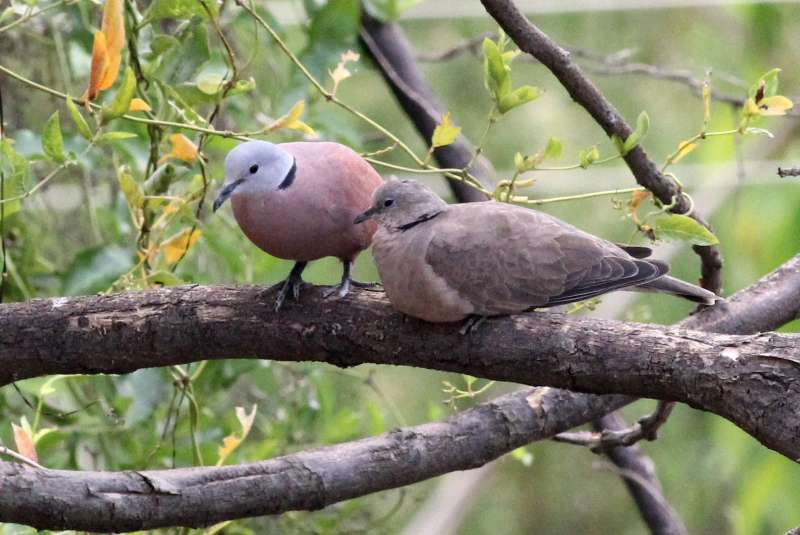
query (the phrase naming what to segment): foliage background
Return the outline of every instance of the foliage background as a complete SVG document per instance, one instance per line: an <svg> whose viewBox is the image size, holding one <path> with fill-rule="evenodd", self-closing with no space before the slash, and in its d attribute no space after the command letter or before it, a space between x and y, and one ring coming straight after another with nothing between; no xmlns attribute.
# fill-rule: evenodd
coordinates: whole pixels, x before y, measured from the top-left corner
<svg viewBox="0 0 800 535"><path fill-rule="evenodd" d="M328 366L227 360L189 368L145 370L123 377L73 377L50 381L41 397L46 379L28 380L0 390L0 440L14 446L11 422L52 430L36 443L40 461L48 467L120 469L180 466L215 463L224 437L240 430L234 408L258 406L253 430L226 462L252 461L323 444L335 443L447 416L443 379L463 387L463 377L421 370L365 367L342 371ZM157 247L149 273L135 269L141 238L117 179L119 166L127 166L137 183L145 182L150 145L146 126L116 118L105 130L132 132L137 137L93 146L4 219L9 271L5 301L138 288L161 282L271 284L285 277L290 263L268 257L244 239L227 209L213 216L206 201L195 222L200 163L173 161L177 176L163 194L188 200L150 240ZM791 4L748 4L723 7L537 14L535 23L561 43L605 55L633 47L632 60L688 70L699 78L711 67L715 87L740 95L743 89L725 82L725 74L750 82L773 66L782 67L781 82L784 94L800 95L800 40L800 8ZM800 523L795 505L800 492L800 469L720 418L680 406L656 442L643 446L656 462L667 495L693 533L776 533ZM764 122L777 135L775 140L749 137L708 140L674 169L715 226L725 259L725 291L732 294L798 252L800 244L800 191L796 179L778 179L775 166L800 162L796 118ZM506 456L474 490L475 499L453 529L465 534L503 533L643 533L642 526L618 476L601 468L592 453L558 443L530 445L526 455ZM349 113L327 104L245 12L227 1L218 20L236 52L240 79L254 81L255 89L225 98L215 126L220 129L252 132L282 115L298 100L306 100L305 120L319 135L367 152L387 146L387 139ZM139 59L153 84L139 87L157 118L185 122L193 110L207 116L220 96L198 92L197 83L227 73L225 51L206 17L188 0L178 17L142 22L138 37ZM101 7L89 1L57 1L50 10L0 33L0 65L78 98L87 85L93 33L99 26ZM555 135L565 143L562 165L575 161L578 149L597 143L604 155L614 152L609 140L542 67L517 60L513 80L543 88L543 97L508 114L492 132L483 152L506 179L512 173L514 152L534 152ZM225 533L288 533L401 532L438 483L434 481L333 506L323 511L240 521L227 525ZM259 7L311 72L324 81L343 51L356 48L359 6L354 0L296 1ZM680 84L638 76L592 77L630 121L646 109L652 121L645 147L660 162L702 122L702 103ZM6 136L30 165L30 177L14 186L24 192L57 166L42 157L41 135L47 118L59 109L65 149L80 154L86 149L62 101L2 75ZM479 139L491 103L484 87L480 58L468 53L450 61L423 65L433 87L469 140ZM371 65L362 56L353 76L340 84L338 97L385 125L422 155L427 150ZM440 51L495 27L490 18L460 18L457 13L447 19L400 19L417 51ZM607 197L544 206L546 210L603 237L627 241L634 227ZM542 173L531 195L542 197L633 185L629 171L618 163L567 173ZM668 323L685 316L690 307L672 298L638 297L626 309L626 318ZM158 244L196 223L203 235L175 268ZM236 141L210 136L205 147L210 193L220 184L222 158ZM336 260L315 262L305 273L308 281L330 285L341 275ZM688 280L697 279L697 259L684 244L673 259L674 272ZM714 128L736 128L739 113L723 104L713 104ZM24 15L35 1L5 3L0 28ZM369 253L357 262L356 279L377 280ZM146 1L126 4L129 35L133 18L148 13ZM299 132L284 129L266 137L273 142L298 138ZM275 13L299 15L301 25L282 24ZM153 200L149 210L161 215L171 200ZM642 401L627 411L631 419L653 405ZM513 385L494 385L481 399L499 394ZM6 525L2 533L25 533L27 528ZM168 127L158 148L169 153ZM174 377L193 376L189 391ZM397 150L386 159L408 165ZM712 215L704 210L704 202L720 205ZM195 144L202 141L196 132L185 132ZM426 179L447 194L439 179ZM116 88L99 98L109 103ZM379 8L395 3L375 0Z"/></svg>

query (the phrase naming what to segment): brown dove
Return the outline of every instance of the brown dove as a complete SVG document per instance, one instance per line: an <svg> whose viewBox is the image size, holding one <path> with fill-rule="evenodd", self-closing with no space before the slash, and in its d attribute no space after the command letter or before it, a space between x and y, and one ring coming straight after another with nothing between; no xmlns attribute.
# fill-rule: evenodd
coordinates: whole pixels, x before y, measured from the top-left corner
<svg viewBox="0 0 800 535"><path fill-rule="evenodd" d="M391 180L376 190L371 207L355 219L355 224L374 219L380 226L373 239L373 255L387 296L395 308L406 314L432 322L452 322L470 318L515 314L542 307L550 307L588 299L614 290L629 289L664 292L705 304L713 304L717 298L715 294L667 275L668 266L663 262L646 258L650 252L649 248L620 246L582 231L554 217L534 210L495 201L448 205L431 190L418 182Z"/></svg>
<svg viewBox="0 0 800 535"><path fill-rule="evenodd" d="M303 282L301 275L308 262L328 256L339 258L344 266L340 283L326 294L346 295L352 282L351 273L352 263L360 252L369 246L377 225L355 226L352 219L370 206L373 193L383 182L377 172L353 150L340 144L329 142L299 142L276 144L263 141L248 141L232 149L225 158L225 182L213 205L214 212L230 197L235 219L243 232L254 244L272 256L295 261L295 265L279 291L275 306L277 311L290 293L297 299Z"/></svg>

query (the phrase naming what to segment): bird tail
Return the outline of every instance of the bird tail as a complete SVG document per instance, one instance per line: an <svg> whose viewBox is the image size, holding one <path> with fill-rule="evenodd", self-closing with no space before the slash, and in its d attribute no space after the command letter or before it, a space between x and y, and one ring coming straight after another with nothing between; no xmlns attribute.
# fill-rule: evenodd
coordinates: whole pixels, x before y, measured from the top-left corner
<svg viewBox="0 0 800 535"><path fill-rule="evenodd" d="M711 292L700 287L670 276L666 275L647 283L637 286L635 289L639 290L661 292L681 297L689 300L707 305L712 305L717 301L723 301L724 299Z"/></svg>

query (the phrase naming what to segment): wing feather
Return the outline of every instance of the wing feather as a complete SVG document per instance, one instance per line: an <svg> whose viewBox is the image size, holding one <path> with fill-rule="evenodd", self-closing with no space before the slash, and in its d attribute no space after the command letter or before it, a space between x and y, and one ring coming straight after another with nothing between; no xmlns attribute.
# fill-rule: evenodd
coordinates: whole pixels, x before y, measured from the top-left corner
<svg viewBox="0 0 800 535"><path fill-rule="evenodd" d="M620 247L589 234L540 212L497 202L486 202L451 206L445 215L437 219L435 233L428 246L426 260L433 270L463 297L473 303L477 314L492 315L516 313L533 308L554 306L587 299L611 291L652 281L669 271L665 263L635 258ZM645 252L636 249L637 257Z"/></svg>

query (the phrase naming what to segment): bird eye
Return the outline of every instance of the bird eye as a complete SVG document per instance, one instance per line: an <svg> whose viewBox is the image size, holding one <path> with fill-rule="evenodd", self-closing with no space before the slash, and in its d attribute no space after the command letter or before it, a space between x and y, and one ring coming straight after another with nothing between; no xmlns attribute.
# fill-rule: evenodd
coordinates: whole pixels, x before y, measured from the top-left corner
<svg viewBox="0 0 800 535"><path fill-rule="evenodd" d="M394 205L394 199L386 199L383 204L384 207L389 207L393 205Z"/></svg>
<svg viewBox="0 0 800 535"><path fill-rule="evenodd" d="M251 174L255 174L258 171L259 167L256 163L249 168L249 170Z"/></svg>

